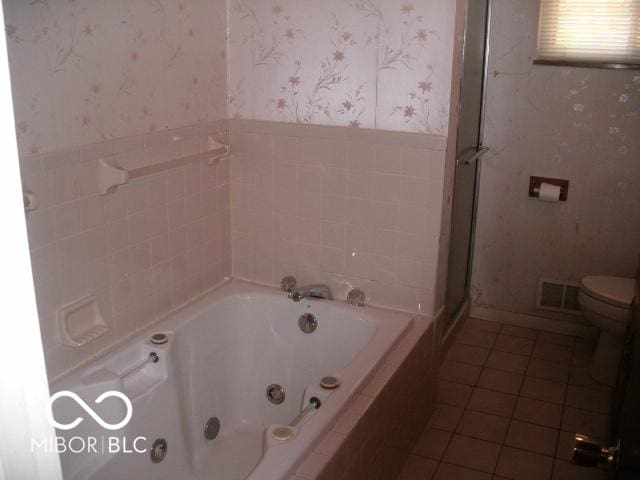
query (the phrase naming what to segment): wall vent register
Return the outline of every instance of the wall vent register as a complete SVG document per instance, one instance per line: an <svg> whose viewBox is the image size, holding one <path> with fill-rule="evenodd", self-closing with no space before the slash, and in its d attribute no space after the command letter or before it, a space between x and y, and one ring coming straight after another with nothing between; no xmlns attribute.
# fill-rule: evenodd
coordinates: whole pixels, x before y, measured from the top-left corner
<svg viewBox="0 0 640 480"><path fill-rule="evenodd" d="M580 285L577 283L561 281L562 280L541 279L538 286L537 301L537 308L547 310L573 314L577 315L581 314L578 302L578 295L580 291Z"/></svg>

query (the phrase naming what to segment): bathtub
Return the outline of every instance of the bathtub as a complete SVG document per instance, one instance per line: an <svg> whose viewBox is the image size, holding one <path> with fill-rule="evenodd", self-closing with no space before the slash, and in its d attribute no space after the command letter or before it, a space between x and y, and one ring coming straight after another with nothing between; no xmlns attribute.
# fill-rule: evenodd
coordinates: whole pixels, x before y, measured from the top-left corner
<svg viewBox="0 0 640 480"><path fill-rule="evenodd" d="M237 280L232 280L176 311L132 340L57 381L50 390L60 396L52 403L52 418L66 429L76 418L84 418L76 427L56 432L66 450L61 455L65 479L114 480L124 478L162 479L271 480L288 479L310 451L392 348L414 323L409 314L369 307L359 308L336 301L305 299L297 303L278 290ZM318 327L311 333L304 333L299 326L299 317L306 313L314 314ZM272 403L266 392L272 384L284 388L284 402ZM102 426L73 398L64 392L72 392L88 405L107 427ZM340 386L334 389L320 387L320 380L327 375L337 378ZM100 395L112 391L124 393L130 402L130 408L122 398L111 396L96 404ZM166 335L166 344L153 344L151 339L157 332ZM132 416L125 426L112 430L128 413ZM205 424L210 438L205 439Z"/></svg>

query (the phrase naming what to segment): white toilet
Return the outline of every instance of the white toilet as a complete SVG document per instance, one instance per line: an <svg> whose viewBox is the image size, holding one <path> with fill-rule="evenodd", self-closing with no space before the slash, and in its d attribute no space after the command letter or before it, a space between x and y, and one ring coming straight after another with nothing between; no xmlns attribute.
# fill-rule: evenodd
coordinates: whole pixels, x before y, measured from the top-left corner
<svg viewBox="0 0 640 480"><path fill-rule="evenodd" d="M617 382L617 376L626 328L630 319L632 302L635 290L635 280L631 278L604 276L588 276L583 278L578 300L582 312L587 320L601 330L598 342L590 368L590 374L595 380L610 386L615 386Z"/></svg>

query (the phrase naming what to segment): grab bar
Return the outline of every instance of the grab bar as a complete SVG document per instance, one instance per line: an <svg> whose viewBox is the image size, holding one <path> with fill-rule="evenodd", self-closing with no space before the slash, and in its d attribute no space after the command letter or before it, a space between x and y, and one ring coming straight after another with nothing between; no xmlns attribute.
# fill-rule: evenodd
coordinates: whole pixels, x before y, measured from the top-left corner
<svg viewBox="0 0 640 480"><path fill-rule="evenodd" d="M316 397L312 397L309 401L309 403L294 419L288 426L295 427L299 424L312 412L320 408L322 404L320 400Z"/></svg>
<svg viewBox="0 0 640 480"><path fill-rule="evenodd" d="M226 145L220 144L216 149L178 158L168 161L137 168L129 171L129 179L134 179L162 172L171 169L182 167L192 163L207 159L209 161L209 165L214 165L216 162L229 155L229 147Z"/></svg>
<svg viewBox="0 0 640 480"><path fill-rule="evenodd" d="M156 174L172 169L180 168L199 161L207 160L209 165L214 165L222 159L230 156L230 150L228 145L213 141L209 150L203 152L177 158L167 161L141 167L129 170L112 165L103 159L100 159L98 163L97 174L98 187L100 194L104 195L112 192L117 187L125 184L134 179Z"/></svg>
<svg viewBox="0 0 640 480"><path fill-rule="evenodd" d="M124 379L140 370L148 364L151 363L156 363L160 360L158 354L154 352L150 352L146 359L130 368L123 373L118 376L122 379Z"/></svg>

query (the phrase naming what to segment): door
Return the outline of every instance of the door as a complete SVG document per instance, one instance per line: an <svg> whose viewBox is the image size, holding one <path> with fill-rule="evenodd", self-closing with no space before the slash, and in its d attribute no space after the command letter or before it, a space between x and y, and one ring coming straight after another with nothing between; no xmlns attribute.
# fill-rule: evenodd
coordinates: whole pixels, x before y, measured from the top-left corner
<svg viewBox="0 0 640 480"><path fill-rule="evenodd" d="M4 105L0 113L0 145L2 145L3 181L0 197L4 232L11 232L0 237L0 262L2 269L0 288L5 293L2 298L3 314L1 321L4 342L0 350L0 479L12 479L57 480L62 478L59 458L55 451L37 448L32 451L32 442L54 441L55 431L46 416L49 394L29 253L21 184L5 34L0 37L0 104ZM0 22L4 25L3 6L0 2Z"/></svg>
<svg viewBox="0 0 640 480"><path fill-rule="evenodd" d="M469 0L468 6L465 36L461 99L459 119L452 221L445 307L445 316L446 320L445 333L449 330L468 297L475 216L476 193L479 158L486 150L482 146L482 125L488 29L489 5L490 0Z"/></svg>

